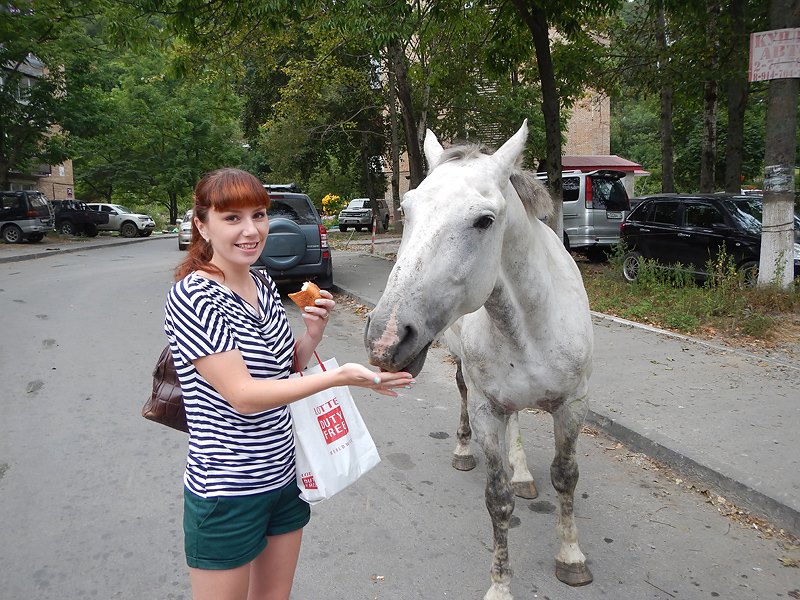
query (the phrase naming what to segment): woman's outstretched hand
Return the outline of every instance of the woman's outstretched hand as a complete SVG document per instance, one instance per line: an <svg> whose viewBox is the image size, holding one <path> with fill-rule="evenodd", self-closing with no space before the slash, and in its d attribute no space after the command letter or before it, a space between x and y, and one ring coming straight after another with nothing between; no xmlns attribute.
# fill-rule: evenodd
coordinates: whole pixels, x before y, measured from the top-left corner
<svg viewBox="0 0 800 600"><path fill-rule="evenodd" d="M345 379L345 385L351 385L371 389L381 394L395 397L399 394L393 390L397 388L410 388L416 381L410 373L404 372L375 372L362 365L355 363L347 363L338 368Z"/></svg>

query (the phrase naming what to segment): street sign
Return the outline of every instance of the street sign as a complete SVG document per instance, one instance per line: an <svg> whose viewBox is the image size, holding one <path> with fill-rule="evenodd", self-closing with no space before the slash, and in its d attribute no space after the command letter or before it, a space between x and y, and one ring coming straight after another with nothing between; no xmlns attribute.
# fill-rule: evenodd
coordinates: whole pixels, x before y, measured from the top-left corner
<svg viewBox="0 0 800 600"><path fill-rule="evenodd" d="M748 79L750 82L784 78L800 78L800 27L759 32L752 32L750 38L750 53Z"/></svg>

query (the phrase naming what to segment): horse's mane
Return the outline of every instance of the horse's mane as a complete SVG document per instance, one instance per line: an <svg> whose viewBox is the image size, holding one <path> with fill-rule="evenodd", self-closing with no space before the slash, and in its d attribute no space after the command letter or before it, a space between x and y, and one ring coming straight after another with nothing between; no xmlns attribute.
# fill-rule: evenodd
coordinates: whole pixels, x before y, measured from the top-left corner
<svg viewBox="0 0 800 600"><path fill-rule="evenodd" d="M530 218L544 219L550 217L553 211L553 201L545 186L534 174L521 168L522 157L520 157L517 164L511 174L510 181L520 198L526 211ZM436 166L444 163L477 158L481 155L490 155L494 152L482 144L462 143L450 147L444 150Z"/></svg>

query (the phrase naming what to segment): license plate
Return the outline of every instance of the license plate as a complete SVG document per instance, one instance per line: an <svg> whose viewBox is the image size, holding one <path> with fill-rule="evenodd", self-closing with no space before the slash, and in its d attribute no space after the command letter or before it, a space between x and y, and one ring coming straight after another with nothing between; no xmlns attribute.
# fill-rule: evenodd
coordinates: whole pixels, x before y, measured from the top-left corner
<svg viewBox="0 0 800 600"><path fill-rule="evenodd" d="M623 213L620 211L607 211L607 218L612 219L622 219Z"/></svg>

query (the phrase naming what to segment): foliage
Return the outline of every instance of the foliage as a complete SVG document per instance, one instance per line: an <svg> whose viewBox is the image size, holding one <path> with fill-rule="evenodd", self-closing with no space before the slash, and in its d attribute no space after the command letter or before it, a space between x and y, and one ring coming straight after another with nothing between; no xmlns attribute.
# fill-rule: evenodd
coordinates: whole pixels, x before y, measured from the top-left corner
<svg viewBox="0 0 800 600"><path fill-rule="evenodd" d="M214 168L239 164L242 155L241 138L237 123L239 104L228 88L219 84L183 79L174 75L169 67L174 52L168 47L139 52L122 52L116 57L99 54L87 65L81 57L68 66L68 102L72 109L64 121L71 129L77 192L82 199L114 200L138 206L148 202L158 202L166 208L171 223L178 215L178 202L186 203L193 187L204 173Z"/></svg>
<svg viewBox="0 0 800 600"><path fill-rule="evenodd" d="M703 285L697 285L689 272L684 269L666 269L657 266L651 261L641 262L638 281L632 284L625 281L622 275L622 263L623 249L618 246L606 264L595 264L579 262L592 309L609 314L684 333L715 332L730 337L743 335L768 340L778 333L781 321L775 316L786 313L800 315L800 285L795 285L793 289L783 290L776 285L764 287L745 288L729 257L721 256L707 267L711 275Z"/></svg>

